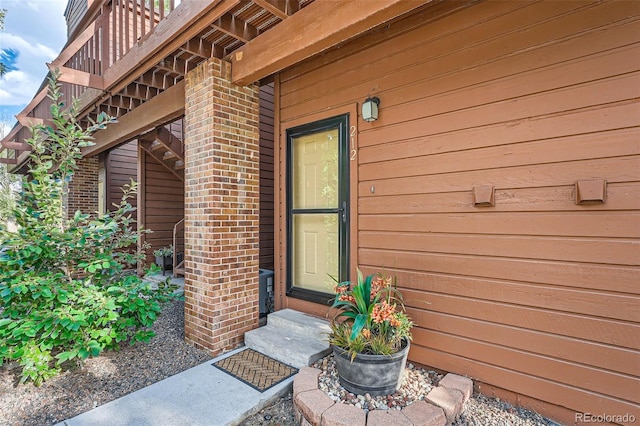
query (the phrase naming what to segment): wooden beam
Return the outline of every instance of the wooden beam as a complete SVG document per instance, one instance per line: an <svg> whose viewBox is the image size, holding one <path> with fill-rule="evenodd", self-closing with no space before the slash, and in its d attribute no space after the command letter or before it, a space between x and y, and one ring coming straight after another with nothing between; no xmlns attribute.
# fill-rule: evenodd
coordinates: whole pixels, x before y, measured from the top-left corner
<svg viewBox="0 0 640 426"><path fill-rule="evenodd" d="M37 125L41 125L45 122L42 118L32 117L22 114L19 114L15 116L19 123L24 127L29 127Z"/></svg>
<svg viewBox="0 0 640 426"><path fill-rule="evenodd" d="M140 84L134 82L129 85L121 91L121 94L128 97L133 99L146 100L146 98L142 95L141 91Z"/></svg>
<svg viewBox="0 0 640 426"><path fill-rule="evenodd" d="M155 68L159 70L182 76L186 75L191 69L195 68L196 64L187 62L177 57L173 56L169 56L161 61Z"/></svg>
<svg viewBox="0 0 640 426"><path fill-rule="evenodd" d="M27 143L23 143L12 141L4 141L3 140L2 145L4 148L16 150L21 151L29 151L32 149L31 145Z"/></svg>
<svg viewBox="0 0 640 426"><path fill-rule="evenodd" d="M118 118L118 123L109 125L106 129L96 132L93 136L95 145L82 149L83 156L92 156L119 144L132 139L151 127L155 127L175 119L184 114L185 97L184 92L184 79L178 83L132 111Z"/></svg>
<svg viewBox="0 0 640 426"><path fill-rule="evenodd" d="M147 87L151 87L163 90L167 88L167 86L164 75L160 75L153 71L147 71L139 77L136 81Z"/></svg>
<svg viewBox="0 0 640 426"><path fill-rule="evenodd" d="M255 4L265 9L280 19L284 20L299 10L299 0L253 0Z"/></svg>
<svg viewBox="0 0 640 426"><path fill-rule="evenodd" d="M431 0L375 0L355 0L349 1L317 0L294 15L231 54L232 68L232 82L241 85L247 85L299 62L421 6Z"/></svg>
<svg viewBox="0 0 640 426"><path fill-rule="evenodd" d="M190 54L198 56L205 59L208 59L213 57L222 58L223 54L223 50L222 48L204 40L199 37L196 37L186 42L181 48L184 51Z"/></svg>
<svg viewBox="0 0 640 426"><path fill-rule="evenodd" d="M16 165L17 163L17 159L13 158L14 159L6 158L0 158L0 164L5 164Z"/></svg>
<svg viewBox="0 0 640 426"><path fill-rule="evenodd" d="M146 170L145 151L141 148L139 140L138 142L137 151L137 176L136 176L138 184L137 199L137 218L136 216L138 235L138 249L142 251L142 249L145 244L147 234L143 232L139 232L145 227L146 221ZM137 266L138 273L141 277L146 262L143 259ZM133 5L137 4L135 1Z"/></svg>
<svg viewBox="0 0 640 426"><path fill-rule="evenodd" d="M23 128L23 126L19 123L17 123L5 137L0 140L0 142L7 142L13 140L14 138L17 134L19 130Z"/></svg>
<svg viewBox="0 0 640 426"><path fill-rule="evenodd" d="M95 89L104 90L104 81L102 77L97 75L63 66L52 64L54 63L47 63L48 68L52 73L57 69L60 73L58 80L64 82L75 84L80 86L93 88Z"/></svg>
<svg viewBox="0 0 640 426"><path fill-rule="evenodd" d="M106 104L108 103L103 103L98 106L96 111L99 113L104 113L110 116L114 117L118 117L119 113L119 109L117 106L113 106ZM91 118L95 121L97 119L97 115L96 114L96 118Z"/></svg>
<svg viewBox="0 0 640 426"><path fill-rule="evenodd" d="M246 43L258 35L258 31L256 28L237 17L235 17L227 13L213 23L214 26L221 31L229 35Z"/></svg>
<svg viewBox="0 0 640 426"><path fill-rule="evenodd" d="M131 110L139 106L142 102L141 100L136 98L125 96L119 94L114 96L106 102L107 106L124 109Z"/></svg>

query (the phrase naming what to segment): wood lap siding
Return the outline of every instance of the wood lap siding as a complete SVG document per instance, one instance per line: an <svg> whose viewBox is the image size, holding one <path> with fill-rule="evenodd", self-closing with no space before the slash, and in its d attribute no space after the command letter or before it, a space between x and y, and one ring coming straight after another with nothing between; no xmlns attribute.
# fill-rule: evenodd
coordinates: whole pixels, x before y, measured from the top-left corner
<svg viewBox="0 0 640 426"><path fill-rule="evenodd" d="M280 73L280 143L290 122L363 101L369 94L380 97L380 118L372 124L359 121L357 138L358 196L358 263L367 273L381 268L397 277L416 328L410 358L417 362L471 377L491 385L579 412L640 415L640 238L640 6L638 2L482 2L457 11L440 8L441 20L428 9L317 58ZM605 204L575 205L574 182L595 177L607 180L607 198ZM472 188L479 185L495 186L495 207L474 207Z"/></svg>
<svg viewBox="0 0 640 426"><path fill-rule="evenodd" d="M123 185L130 184L132 179L137 181L137 142L136 140L123 144L109 151L106 157L105 164L106 174L107 180L106 185L107 189L106 194L106 206L107 210L114 210L113 204L119 204L121 200L123 193L121 189ZM137 207L137 196L128 200L131 205Z"/></svg>
<svg viewBox="0 0 640 426"><path fill-rule="evenodd" d="M167 246L172 244L174 225L184 217L184 183L178 179L162 165L153 158L142 151L144 153L143 164L145 164L144 181L144 228L154 231L146 236L146 240L151 246L147 258L150 263L154 261L153 250Z"/></svg>
<svg viewBox="0 0 640 426"><path fill-rule="evenodd" d="M260 88L259 108L260 112L260 181L260 216L259 259L260 268L274 270L274 87L272 83Z"/></svg>
<svg viewBox="0 0 640 426"><path fill-rule="evenodd" d="M67 36L71 35L78 25L87 11L88 4L87 0L72 0L67 4L67 8L65 12L65 16L67 25Z"/></svg>

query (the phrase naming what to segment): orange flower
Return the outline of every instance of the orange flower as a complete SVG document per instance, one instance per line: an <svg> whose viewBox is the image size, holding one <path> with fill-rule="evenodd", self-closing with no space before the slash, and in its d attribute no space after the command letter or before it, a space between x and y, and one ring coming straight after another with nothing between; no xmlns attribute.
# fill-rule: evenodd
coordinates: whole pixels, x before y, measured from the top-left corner
<svg viewBox="0 0 640 426"><path fill-rule="evenodd" d="M393 317L396 308L396 304L389 305L386 301L382 301L374 306L372 312L372 319L377 323L381 323L388 320Z"/></svg>
<svg viewBox="0 0 640 426"><path fill-rule="evenodd" d="M363 331L361 332L364 338L369 339L371 335L371 333L369 329L365 328L361 330Z"/></svg>
<svg viewBox="0 0 640 426"><path fill-rule="evenodd" d="M339 284L334 286L334 293L339 294L346 294L349 290L349 285L343 284Z"/></svg>
<svg viewBox="0 0 640 426"><path fill-rule="evenodd" d="M398 315L393 315L390 320L390 325L393 327L399 327L401 324L397 316Z"/></svg>
<svg viewBox="0 0 640 426"><path fill-rule="evenodd" d="M378 293L382 291L386 288L390 286L392 282L392 278L390 277L383 278L382 274L378 274L372 279L371 284L371 296L370 300L373 301Z"/></svg>
<svg viewBox="0 0 640 426"><path fill-rule="evenodd" d="M354 304L355 304L355 300L353 296L345 294L341 294L338 299L338 300L343 301L350 302Z"/></svg>

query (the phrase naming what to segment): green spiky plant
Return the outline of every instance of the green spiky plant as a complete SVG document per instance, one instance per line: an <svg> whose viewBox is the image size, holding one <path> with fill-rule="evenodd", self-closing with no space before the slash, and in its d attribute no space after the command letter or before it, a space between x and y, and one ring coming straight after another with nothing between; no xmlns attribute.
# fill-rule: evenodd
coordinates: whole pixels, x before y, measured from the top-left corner
<svg viewBox="0 0 640 426"><path fill-rule="evenodd" d="M411 329L413 325L405 311L402 295L392 277L388 277L380 273L370 275L365 278L359 269L357 284L349 282L338 282L334 289L336 294L331 309L338 311L333 317L331 323L330 344L346 349L353 360L357 354L377 354L388 355L401 350L404 340L412 340Z"/></svg>

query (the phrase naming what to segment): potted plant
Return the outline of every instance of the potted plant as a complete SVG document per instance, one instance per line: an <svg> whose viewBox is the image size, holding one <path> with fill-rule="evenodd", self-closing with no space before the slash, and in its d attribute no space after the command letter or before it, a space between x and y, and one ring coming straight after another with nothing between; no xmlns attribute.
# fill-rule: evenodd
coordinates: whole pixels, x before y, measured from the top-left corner
<svg viewBox="0 0 640 426"><path fill-rule="evenodd" d="M337 311L330 323L331 331L329 339L334 355L341 385L350 392L362 395L368 393L373 396L392 394L400 387L410 345L412 322L406 314L401 293L398 289L394 278L378 273L370 275L364 278L362 272L358 269L358 282L354 285L350 282L337 283L334 290L336 294L331 309Z"/></svg>
<svg viewBox="0 0 640 426"><path fill-rule="evenodd" d="M162 268L163 274L164 276L164 271L168 269L168 266L173 266L173 258L172 260L173 252L173 246L172 245L155 250L154 249L155 262L158 266Z"/></svg>

